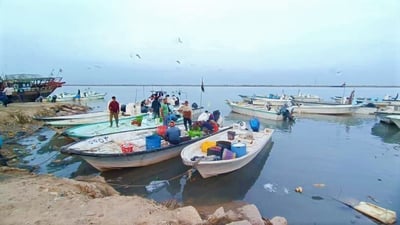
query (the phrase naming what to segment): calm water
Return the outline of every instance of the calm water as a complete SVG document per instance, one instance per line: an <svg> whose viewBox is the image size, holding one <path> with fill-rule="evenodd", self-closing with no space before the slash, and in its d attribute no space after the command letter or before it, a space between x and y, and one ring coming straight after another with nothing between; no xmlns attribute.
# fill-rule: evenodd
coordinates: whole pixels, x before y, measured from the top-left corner
<svg viewBox="0 0 400 225"><path fill-rule="evenodd" d="M247 166L233 173L203 180L196 172L189 181L183 176L189 168L184 166L179 157L150 167L128 169L99 173L89 165L78 158L60 155L59 147L72 142L63 136L55 136L55 132L43 128L39 134L21 141L25 146L15 149L23 155L29 153L25 160L26 164L38 166L38 173L51 173L63 177L98 174L102 176L119 191L126 196L136 194L160 201L174 199L185 204L203 206L243 201L257 205L262 215L269 218L278 215L286 217L290 224L375 224L373 221L332 199L336 198L353 204L363 201L371 202L400 213L400 130L394 126L382 124L373 116L355 116L351 117L327 116L303 116L297 118L296 123L261 120L262 126L275 129L272 142ZM180 88L181 100L188 99L192 102L200 103L210 110L219 109L225 117L225 125L240 120L248 121L249 117L233 114L224 102L225 99L239 100L238 94L256 94L283 93L281 88L270 89L262 88L207 88L201 95L200 87ZM108 93L107 97L116 96L122 104L147 97L151 88L121 87L92 87L93 90ZM352 89L332 88L310 88L301 92L318 95L326 99L336 95L348 95ZM396 96L397 89L356 89L356 97L382 97L386 94ZM168 185L153 193L146 192L145 186L155 180L170 180ZM104 110L107 100L88 103L96 110ZM297 95L298 89L285 88L284 93ZM64 87L61 91L77 91L78 87ZM303 187L303 193L299 194L293 191L298 186ZM168 91L178 93L179 89L163 88Z"/></svg>

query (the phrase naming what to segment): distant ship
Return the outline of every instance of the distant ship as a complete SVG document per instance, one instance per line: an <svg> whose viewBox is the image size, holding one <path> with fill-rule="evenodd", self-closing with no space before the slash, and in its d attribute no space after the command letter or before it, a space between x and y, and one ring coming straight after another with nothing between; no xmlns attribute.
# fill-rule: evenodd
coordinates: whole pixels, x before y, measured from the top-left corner
<svg viewBox="0 0 400 225"><path fill-rule="evenodd" d="M11 74L7 75L0 76L0 90L4 90L5 87L11 87L15 89L12 95L11 101L16 102L33 102L39 99L44 99L50 95L54 90L62 86L65 82L61 81L63 77L47 76L43 76L36 74Z"/></svg>

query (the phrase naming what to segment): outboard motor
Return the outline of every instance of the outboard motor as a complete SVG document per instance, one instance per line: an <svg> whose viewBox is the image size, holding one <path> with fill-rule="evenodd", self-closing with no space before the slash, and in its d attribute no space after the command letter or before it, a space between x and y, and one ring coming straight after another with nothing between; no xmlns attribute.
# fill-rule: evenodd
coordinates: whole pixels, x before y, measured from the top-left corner
<svg viewBox="0 0 400 225"><path fill-rule="evenodd" d="M213 111L214 120L217 121L218 121L220 117L220 113L221 114L219 110L214 110L216 111Z"/></svg>
<svg viewBox="0 0 400 225"><path fill-rule="evenodd" d="M252 131L257 132L258 132L260 127L260 123L258 119L254 117L251 119L250 118L249 124L250 122L250 126L252 130Z"/></svg>
<svg viewBox="0 0 400 225"><path fill-rule="evenodd" d="M126 105L124 104L121 105L121 110L122 114L126 113Z"/></svg>

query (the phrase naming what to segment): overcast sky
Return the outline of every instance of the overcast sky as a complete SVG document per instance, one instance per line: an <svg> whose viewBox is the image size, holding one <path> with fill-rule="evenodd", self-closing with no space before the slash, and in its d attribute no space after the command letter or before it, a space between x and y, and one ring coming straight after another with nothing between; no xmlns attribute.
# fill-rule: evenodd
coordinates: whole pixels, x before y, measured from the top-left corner
<svg viewBox="0 0 400 225"><path fill-rule="evenodd" d="M61 67L61 74L68 83L137 83L141 84L180 83L196 83L203 77L210 84L337 84L343 83L356 84L400 85L400 0L259 0L142 0L0 0L0 72L5 74L18 73L36 73L47 75L54 69L56 75Z"/></svg>

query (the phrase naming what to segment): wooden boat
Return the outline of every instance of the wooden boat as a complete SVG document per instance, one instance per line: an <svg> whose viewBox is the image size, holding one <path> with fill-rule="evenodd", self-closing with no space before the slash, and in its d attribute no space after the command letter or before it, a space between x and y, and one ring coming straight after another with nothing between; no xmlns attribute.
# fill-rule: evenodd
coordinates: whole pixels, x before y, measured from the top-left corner
<svg viewBox="0 0 400 225"><path fill-rule="evenodd" d="M233 112L241 114L246 115L252 116L265 119L274 120L282 120L284 119L283 115L279 113L279 111L275 108L268 109L268 108L263 105L257 105L251 104L244 102L235 102L228 100L226 100L226 102L229 106Z"/></svg>
<svg viewBox="0 0 400 225"><path fill-rule="evenodd" d="M358 204L352 207L354 208L354 209L373 219L374 219L384 224L394 224L396 221L396 212L388 209L386 209L371 203L362 201Z"/></svg>
<svg viewBox="0 0 400 225"><path fill-rule="evenodd" d="M45 98L50 95L53 91L62 86L66 82L62 82L62 77L47 76L43 76L36 74L11 74L0 77L0 90L3 90L6 86L13 87L14 91L12 95L11 101L20 102L33 102L42 98Z"/></svg>
<svg viewBox="0 0 400 225"><path fill-rule="evenodd" d="M398 115L388 115L387 118L389 118L399 129L400 127L400 114Z"/></svg>
<svg viewBox="0 0 400 225"><path fill-rule="evenodd" d="M151 116L145 115L147 116L142 117L140 126L137 124L131 124L134 119L130 118L125 119L121 118L119 121L119 125L117 128L114 120L114 127L110 127L109 121L105 122L101 122L92 124L78 126L67 129L64 134L71 137L82 138L88 138L100 135L103 135L123 132L130 131L150 129L155 128L163 124L158 118L154 120ZM175 123L179 124L183 123L183 118L179 117Z"/></svg>
<svg viewBox="0 0 400 225"><path fill-rule="evenodd" d="M294 113L305 114L317 114L338 115L349 115L353 114L356 110L357 109L361 107L361 105L346 105L342 104L336 105L328 105L322 104L314 105L307 105L299 104L301 105L297 105L293 106L293 111Z"/></svg>
<svg viewBox="0 0 400 225"><path fill-rule="evenodd" d="M74 155L81 157L98 170L102 171L132 167L140 167L155 164L178 156L183 148L187 145L218 134L219 132L199 137L189 138L184 130L183 126L178 126L182 131L183 136L181 137L182 141L178 145L173 145L164 140L161 140L160 136L155 136L156 128L152 129L132 131L99 136L84 140L61 148L61 152L65 154ZM226 128L222 128L220 132L223 132ZM159 141L157 145L157 140ZM149 145L150 143L154 145Z"/></svg>
<svg viewBox="0 0 400 225"><path fill-rule="evenodd" d="M227 173L240 169L254 159L258 154L267 144L271 139L274 130L266 128L266 129L260 132L255 132L243 129L238 124L234 124L232 127L217 134L200 141L198 141L183 148L181 155L182 160L185 165L195 167L203 178L206 178ZM202 149L208 143L218 142L224 144L226 147L230 142L232 151L222 149L222 157L211 155L207 156L210 151L210 147L205 153ZM233 158L225 158L224 153L236 152L237 157ZM232 138L233 131L235 133Z"/></svg>

